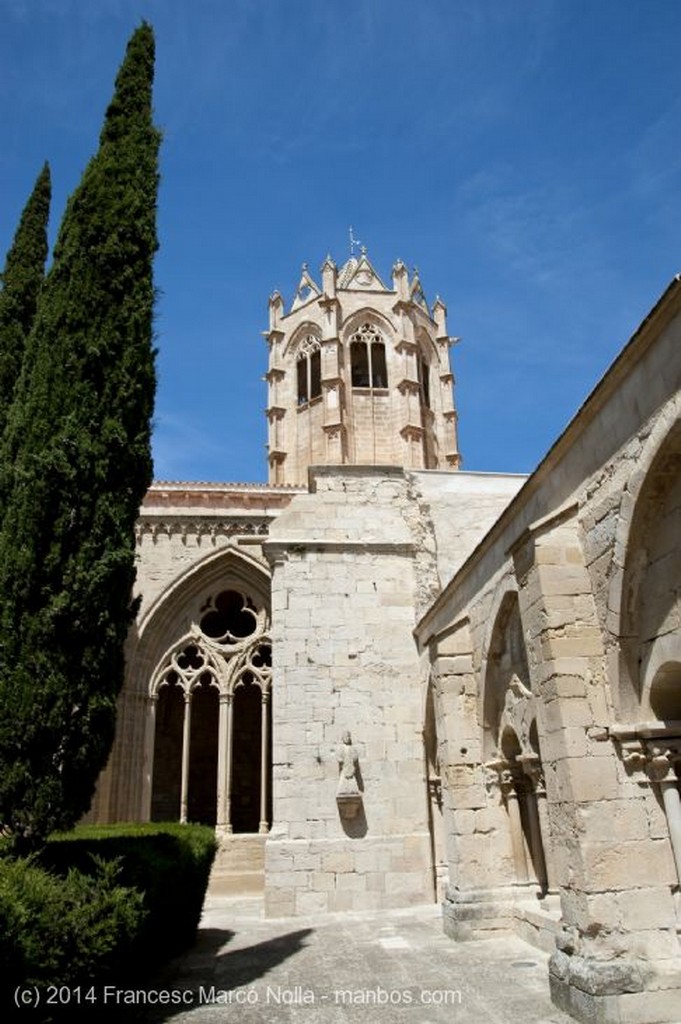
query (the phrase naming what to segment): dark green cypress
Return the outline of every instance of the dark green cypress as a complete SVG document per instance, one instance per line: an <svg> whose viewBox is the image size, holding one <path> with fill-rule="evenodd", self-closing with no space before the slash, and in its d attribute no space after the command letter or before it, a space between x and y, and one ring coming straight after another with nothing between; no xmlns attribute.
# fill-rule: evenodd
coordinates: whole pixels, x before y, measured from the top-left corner
<svg viewBox="0 0 681 1024"><path fill-rule="evenodd" d="M68 203L28 344L26 365L10 412L2 460L13 467L13 480L0 533L0 827L21 845L37 844L51 829L69 827L85 812L113 741L116 701L123 679L123 646L134 615L134 524L152 473L150 435L155 389L152 262L157 247L156 228L159 134L152 122L154 42L152 29L144 23L130 39L100 137L100 146Z"/></svg>
<svg viewBox="0 0 681 1024"><path fill-rule="evenodd" d="M4 429L9 408L21 368L27 338L33 324L39 292L43 283L48 250L47 231L51 193L50 171L47 162L39 175L22 215L1 276L2 286L0 293L0 435Z"/></svg>

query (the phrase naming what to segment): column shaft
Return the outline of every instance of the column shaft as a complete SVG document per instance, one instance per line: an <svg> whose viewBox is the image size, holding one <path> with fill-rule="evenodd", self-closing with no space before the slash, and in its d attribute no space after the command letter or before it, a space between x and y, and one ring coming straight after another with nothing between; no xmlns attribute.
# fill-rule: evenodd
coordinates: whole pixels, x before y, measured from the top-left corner
<svg viewBox="0 0 681 1024"><path fill-rule="evenodd" d="M191 692L184 692L184 698L185 702L184 707L183 733L181 779L180 821L185 824L188 819L188 794L190 751L191 721Z"/></svg>
<svg viewBox="0 0 681 1024"><path fill-rule="evenodd" d="M267 812L268 790L268 717L269 693L263 690L261 708L261 781L260 812L259 833L268 833L268 819Z"/></svg>

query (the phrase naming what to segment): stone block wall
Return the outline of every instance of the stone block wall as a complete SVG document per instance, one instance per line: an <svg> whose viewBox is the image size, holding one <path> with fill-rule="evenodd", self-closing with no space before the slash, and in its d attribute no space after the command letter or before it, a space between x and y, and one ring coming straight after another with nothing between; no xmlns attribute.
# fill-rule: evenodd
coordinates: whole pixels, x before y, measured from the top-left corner
<svg viewBox="0 0 681 1024"><path fill-rule="evenodd" d="M456 473L433 470L419 470L412 473L416 488L427 505L437 543L437 555L438 569L443 585L449 581L469 556L475 546L491 527L528 478L522 474L479 473L460 470Z"/></svg>
<svg viewBox="0 0 681 1024"><path fill-rule="evenodd" d="M273 694L273 772L274 824L266 845L266 904L269 915L401 906L433 900L433 870L428 822L418 658L412 635L417 584L413 537L404 514L411 503L403 471L353 468L318 470L312 494L299 497L273 528L265 549L273 562L272 612L275 659ZM346 817L338 800L343 735L349 731L357 760L356 781L359 798L354 816Z"/></svg>
<svg viewBox="0 0 681 1024"><path fill-rule="evenodd" d="M389 394L375 393L352 388L351 393L352 412L354 428L350 442L350 460L357 464L399 465L402 461L402 449L400 435L393 422L393 414Z"/></svg>
<svg viewBox="0 0 681 1024"><path fill-rule="evenodd" d="M554 1001L582 1021L676 1022L681 1019L681 959L678 890L681 867L678 767L681 750L681 644L678 593L681 552L679 525L681 445L681 283L674 282L532 477L418 624L417 635L431 667L442 756L450 883L445 906L445 928L458 939L488 933L490 928L510 927L528 890L518 886L532 841L527 808L535 802L548 873L548 893L535 903L550 910L553 888L560 894L560 922L549 967ZM503 730L491 739L488 693L507 654L493 642L509 593L515 593L527 663L527 681L518 666L509 676L501 721L522 723L521 702L533 705L536 728L528 748L514 747ZM511 811L516 798L526 802L525 820L514 833Z"/></svg>

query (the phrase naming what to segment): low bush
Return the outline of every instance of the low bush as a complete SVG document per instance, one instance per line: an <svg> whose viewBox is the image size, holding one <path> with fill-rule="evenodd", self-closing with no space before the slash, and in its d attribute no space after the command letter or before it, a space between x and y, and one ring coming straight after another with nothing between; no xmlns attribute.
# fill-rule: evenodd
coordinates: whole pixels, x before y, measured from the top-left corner
<svg viewBox="0 0 681 1024"><path fill-rule="evenodd" d="M40 853L26 860L0 855L0 1017L10 1019L16 986L34 986L43 993L51 986L75 987L143 981L160 963L183 950L194 941L217 843L211 828L193 825L82 826L69 833L52 837ZM40 1012L24 1011L19 1019L47 1020L63 1018L63 1012L52 1015L44 1009ZM71 1007L68 1016L82 1018L85 1007Z"/></svg>
<svg viewBox="0 0 681 1024"><path fill-rule="evenodd" d="M104 981L118 977L127 960L127 950L141 929L146 916L142 894L119 883L117 861L93 861L87 874L72 869L63 877L57 877L30 860L3 858L0 862L0 990L5 1012L14 1004L13 993L16 986L30 986L44 994L50 985L72 987L94 979Z"/></svg>
<svg viewBox="0 0 681 1024"><path fill-rule="evenodd" d="M80 826L72 832L51 837L41 857L42 864L64 876L71 867L88 874L92 869L92 857L119 864L119 884L142 893L147 914L131 949L131 969L138 960L138 952L143 955L145 965L154 965L180 952L194 941L216 848L214 831L206 826L169 823L165 824L132 824L105 826Z"/></svg>

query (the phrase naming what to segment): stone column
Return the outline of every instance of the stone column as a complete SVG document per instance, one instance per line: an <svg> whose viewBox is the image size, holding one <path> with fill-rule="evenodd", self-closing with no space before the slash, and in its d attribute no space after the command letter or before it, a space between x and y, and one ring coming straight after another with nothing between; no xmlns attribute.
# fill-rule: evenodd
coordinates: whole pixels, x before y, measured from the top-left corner
<svg viewBox="0 0 681 1024"><path fill-rule="evenodd" d="M530 824L533 834L533 840L536 845L535 855L543 877L539 879L541 885L546 887L548 893L557 894L558 890L553 880L550 825L546 796L546 790L541 762L538 754L525 754L518 758L532 788L532 798L529 802Z"/></svg>
<svg viewBox="0 0 681 1024"><path fill-rule="evenodd" d="M226 737L225 750L223 803L223 814L224 830L230 834L233 830L231 820L231 787L233 760L234 708L233 693L230 692L227 696L225 718L225 733Z"/></svg>
<svg viewBox="0 0 681 1024"><path fill-rule="evenodd" d="M670 834L670 838L679 882L681 885L681 799L678 788L678 782L676 778L666 778L660 782L660 786Z"/></svg>
<svg viewBox="0 0 681 1024"><path fill-rule="evenodd" d="M264 834L268 833L267 807L268 795L268 722L269 692L263 689L261 708L261 781L260 812L259 833Z"/></svg>
<svg viewBox="0 0 681 1024"><path fill-rule="evenodd" d="M508 767L503 767L499 773L499 784L507 809L509 820L509 827L515 867L516 881L525 884L529 881L529 876L522 823L515 777L513 771Z"/></svg>
<svg viewBox="0 0 681 1024"><path fill-rule="evenodd" d="M535 785L535 790L540 831L542 838L547 889L548 893L554 895L558 893L558 887L554 877L553 854L553 847L550 830L550 822L546 796L546 791L543 776L540 772Z"/></svg>
<svg viewBox="0 0 681 1024"><path fill-rule="evenodd" d="M635 768L643 768L653 784L658 785L663 803L678 882L681 886L681 798L677 768L681 761L681 737L665 735L665 727L649 729L644 726L642 731L644 735L629 743L626 753L630 764ZM655 738L645 737L646 732L656 734Z"/></svg>
<svg viewBox="0 0 681 1024"><path fill-rule="evenodd" d="M147 711L145 721L142 790L141 813L141 821L147 821L151 820L151 812L153 777L155 739L156 719L156 714L158 702L158 693L154 693L147 698Z"/></svg>
<svg viewBox="0 0 681 1024"><path fill-rule="evenodd" d="M229 760L232 694L221 692L219 696L218 756L217 779L217 827L224 831L230 831L229 812L229 797L230 783Z"/></svg>
<svg viewBox="0 0 681 1024"><path fill-rule="evenodd" d="M444 932L459 941L488 937L511 927L514 902L517 896L508 814L500 792L499 773L484 763L481 732L477 716L477 683L469 618L463 615L429 643L439 760L442 778L443 813L448 867L448 884L443 906Z"/></svg>
<svg viewBox="0 0 681 1024"><path fill-rule="evenodd" d="M188 819L188 790L190 755L191 717L191 700L192 696L191 691L184 691L184 698L183 738L182 747L181 782L180 817L181 823L186 823Z"/></svg>

